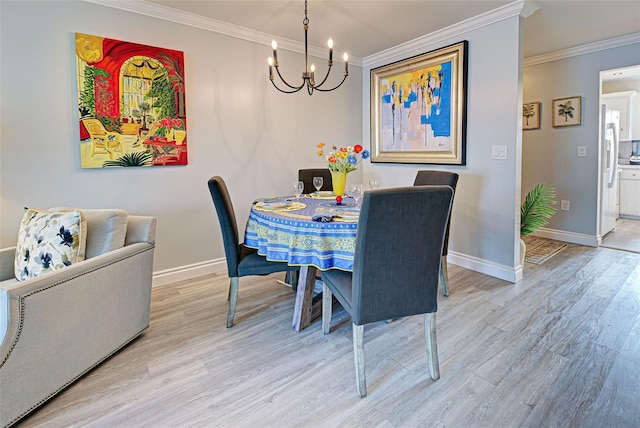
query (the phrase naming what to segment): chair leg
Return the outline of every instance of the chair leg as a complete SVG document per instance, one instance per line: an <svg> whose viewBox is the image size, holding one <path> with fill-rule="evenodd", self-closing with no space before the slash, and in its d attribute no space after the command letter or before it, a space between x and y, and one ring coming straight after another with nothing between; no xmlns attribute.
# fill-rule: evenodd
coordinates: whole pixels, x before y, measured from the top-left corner
<svg viewBox="0 0 640 428"><path fill-rule="evenodd" d="M322 302L322 328L323 334L329 334L332 315L332 293L330 289L323 283Z"/></svg>
<svg viewBox="0 0 640 428"><path fill-rule="evenodd" d="M447 257L446 255L442 257L440 266L439 277L439 281L441 285L444 296L449 296L448 276Z"/></svg>
<svg viewBox="0 0 640 428"><path fill-rule="evenodd" d="M297 290L298 280L298 276L299 270L294 270L296 271L287 271L285 275L285 279L284 281L291 286L292 290L295 291Z"/></svg>
<svg viewBox="0 0 640 428"><path fill-rule="evenodd" d="M429 369L432 380L437 380L440 378L436 332L436 312L425 314L425 327L426 345Z"/></svg>
<svg viewBox="0 0 640 428"><path fill-rule="evenodd" d="M239 283L239 277L230 277L229 300L229 306L227 322L227 328L233 327L233 322L237 303Z"/></svg>
<svg viewBox="0 0 640 428"><path fill-rule="evenodd" d="M354 357L357 390L359 397L363 397L367 396L366 385L365 368L363 338L364 325L360 325L352 324L353 337Z"/></svg>

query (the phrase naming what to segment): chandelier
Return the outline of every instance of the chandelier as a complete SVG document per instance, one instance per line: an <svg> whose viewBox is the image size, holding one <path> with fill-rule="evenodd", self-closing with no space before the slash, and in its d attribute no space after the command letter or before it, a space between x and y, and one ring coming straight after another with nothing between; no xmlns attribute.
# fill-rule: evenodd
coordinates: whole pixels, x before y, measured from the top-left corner
<svg viewBox="0 0 640 428"><path fill-rule="evenodd" d="M307 16L307 0L305 0L305 17L303 21L303 27L305 35L305 70L302 74L302 83L298 86L294 86L288 83L282 76L279 69L279 63L277 57L277 44L275 40L272 41L273 57L268 57L269 71L269 78L275 88L284 93L294 93L299 91L306 86L308 94L312 95L314 90L325 92L333 91L342 85L348 76L348 55L345 51L343 57L345 65L344 76L341 82L334 87L329 89L322 87L326 81L331 71L333 64L333 41L330 37L328 40L329 54L327 73L319 84L316 84L315 77L315 66L313 63L309 68L308 59L308 37L309 20ZM280 80L287 88L281 89L274 80L274 75L273 70L274 66Z"/></svg>

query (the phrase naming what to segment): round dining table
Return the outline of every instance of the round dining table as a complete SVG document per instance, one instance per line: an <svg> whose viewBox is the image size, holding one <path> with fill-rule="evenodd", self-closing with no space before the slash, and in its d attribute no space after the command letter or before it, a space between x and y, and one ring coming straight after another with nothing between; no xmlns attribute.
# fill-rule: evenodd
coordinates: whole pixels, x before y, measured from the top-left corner
<svg viewBox="0 0 640 428"><path fill-rule="evenodd" d="M293 329L299 331L309 325L321 312L318 300L313 298L313 291L317 270L338 269L348 271L353 270L358 211L350 198L346 198L342 205L337 205L334 197L321 194L312 194L299 197L272 198L256 200L252 206L245 230L244 243L247 247L257 249L258 253L270 261L286 263L292 266L300 266L293 320ZM323 218L330 221L317 221L313 219Z"/></svg>

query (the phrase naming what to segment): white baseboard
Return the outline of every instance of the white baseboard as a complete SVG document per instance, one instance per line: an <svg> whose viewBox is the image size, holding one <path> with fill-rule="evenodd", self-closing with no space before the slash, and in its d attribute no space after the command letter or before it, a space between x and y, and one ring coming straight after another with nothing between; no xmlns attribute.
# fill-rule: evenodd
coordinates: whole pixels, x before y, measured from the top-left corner
<svg viewBox="0 0 640 428"><path fill-rule="evenodd" d="M155 272L153 275L152 286L156 287L177 282L191 279L210 274L221 274L226 275L227 266L224 258L220 259L202 262ZM513 268L463 254L450 251L447 257L448 264L449 263L502 279L514 283L522 279L522 267Z"/></svg>
<svg viewBox="0 0 640 428"><path fill-rule="evenodd" d="M178 267L155 272L153 273L152 286L153 287L164 285L194 278L206 275L221 273L226 275L227 271L227 266L225 258L207 261Z"/></svg>
<svg viewBox="0 0 640 428"><path fill-rule="evenodd" d="M452 264L476 271L485 274L507 281L515 283L521 280L523 276L522 266L513 267L499 264L475 257L449 250L447 257L447 261Z"/></svg>
<svg viewBox="0 0 640 428"><path fill-rule="evenodd" d="M447 258L449 263L469 269L507 281L515 283L521 280L523 276L522 266L511 267L453 251L449 251ZM227 265L225 259L220 259L207 261L160 271L153 273L153 287L159 286L211 274L226 274ZM582 245L597 247L601 242L601 236L595 236L545 228L541 228L535 235L541 237Z"/></svg>
<svg viewBox="0 0 640 428"><path fill-rule="evenodd" d="M571 243L588 246L597 247L600 245L602 238L600 235L590 235L544 228L541 228L533 235L536 236Z"/></svg>

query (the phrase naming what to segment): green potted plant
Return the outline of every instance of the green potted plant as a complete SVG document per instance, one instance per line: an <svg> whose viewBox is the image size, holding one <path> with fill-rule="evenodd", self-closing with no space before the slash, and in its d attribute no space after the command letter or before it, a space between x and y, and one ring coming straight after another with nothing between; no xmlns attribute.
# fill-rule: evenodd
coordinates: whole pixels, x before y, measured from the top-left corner
<svg viewBox="0 0 640 428"><path fill-rule="evenodd" d="M552 205L556 205L555 197L556 197L554 185L540 183L535 186L526 196L521 205L521 238L535 232L548 223L548 219L552 217L557 210ZM521 264L523 266L526 249L525 241L520 239L520 258Z"/></svg>

